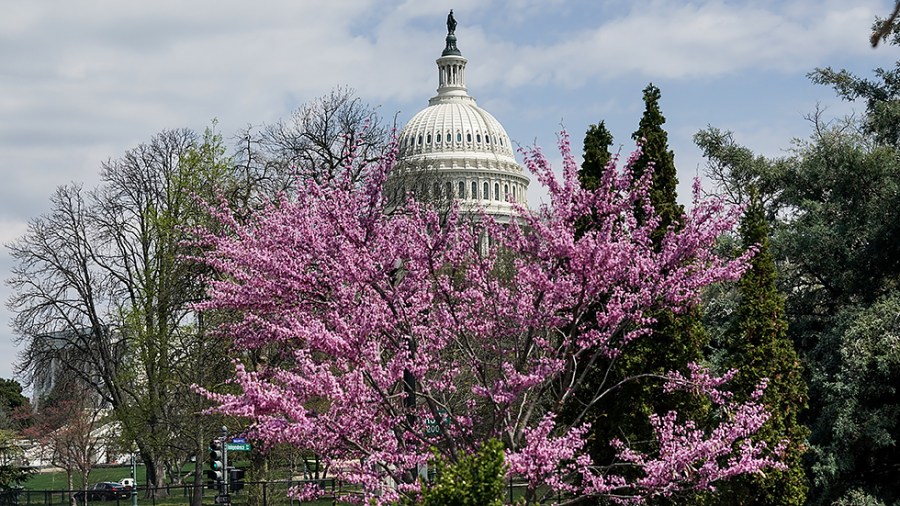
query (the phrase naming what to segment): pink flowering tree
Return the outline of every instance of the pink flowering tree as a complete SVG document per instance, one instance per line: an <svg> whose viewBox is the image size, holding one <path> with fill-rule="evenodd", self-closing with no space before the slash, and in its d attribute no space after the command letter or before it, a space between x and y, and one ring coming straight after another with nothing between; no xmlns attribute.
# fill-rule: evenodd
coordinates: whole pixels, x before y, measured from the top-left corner
<svg viewBox="0 0 900 506"><path fill-rule="evenodd" d="M267 363L248 368L238 360L235 381L240 394L206 393L220 403L219 411L251 420L252 436L267 443L287 443L319 453L341 479L361 486L363 500L386 505L419 491L415 470L433 458L433 447L452 462L493 437L504 441L509 472L528 481L530 499L540 501L539 490L570 497L590 495L637 503L651 496L711 487L718 480L776 465L776 452L748 439L767 418L756 398L735 401L724 388L727 381L697 367L660 379L661 388L687 390L709 397L720 419L717 424L701 426L674 413L660 413L651 420L658 440L653 453L640 453L615 440L619 461L595 464L582 450L590 427L577 418L563 426L553 414L573 396L585 363L620 356L631 339L649 339L650 314L662 308L681 312L696 303L700 290L711 283L739 278L748 258L726 260L713 253L714 240L733 226L738 213L715 200L700 200L698 187L691 212L655 248L650 237L658 222L648 201L649 172L636 182L629 170L637 152L619 168L613 159L596 191L581 189L566 135L562 135L563 175L560 181L539 149L525 152L525 164L550 193L550 203L535 211L521 208L519 220L503 226L490 218L443 214L411 199L387 214L384 187L395 159L389 156L370 168L362 188L349 183L328 188L300 181L293 197L277 200L246 224L224 205L213 210L226 231L198 235L210 252L204 260L220 273L201 308L238 315L222 328L239 349L266 349ZM314 496L317 488L296 491L303 497ZM639 207L649 219L639 222L634 215ZM614 384L587 400L597 402Z"/></svg>

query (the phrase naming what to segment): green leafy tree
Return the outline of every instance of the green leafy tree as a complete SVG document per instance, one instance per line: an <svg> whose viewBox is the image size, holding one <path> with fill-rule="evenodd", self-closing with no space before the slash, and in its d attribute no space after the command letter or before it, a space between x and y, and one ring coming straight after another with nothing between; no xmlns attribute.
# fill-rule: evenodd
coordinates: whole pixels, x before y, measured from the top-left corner
<svg viewBox="0 0 900 506"><path fill-rule="evenodd" d="M813 420L812 481L818 493L813 504L826 504L840 496L850 505L848 497L867 496L887 504L896 504L900 499L900 486L896 479L900 464L900 453L897 448L900 431L900 333L900 291L895 289L873 304L846 308L832 320L835 324L831 332L825 333L811 354L819 367L814 372L812 380L821 403L821 413Z"/></svg>
<svg viewBox="0 0 900 506"><path fill-rule="evenodd" d="M10 379L0 378L0 429L14 429L16 424L14 418L15 412L29 405L28 399L22 394L23 388L18 381Z"/></svg>
<svg viewBox="0 0 900 506"><path fill-rule="evenodd" d="M710 175L731 196L752 181L761 189L773 231L773 246L789 324L788 332L804 362L809 389L809 407L802 419L810 429L807 473L810 483L808 505L893 504L900 499L896 473L900 466L895 438L900 432L896 346L897 291L900 286L900 259L896 253L900 235L900 61L892 69L876 68L873 77L861 77L846 70L818 69L809 75L814 82L832 86L843 99L864 101L867 111L859 118L825 121L820 110L811 115L812 133L808 140L797 142L790 156L767 160L734 143L730 135L710 128L694 137L715 168ZM900 27L893 18L876 24L877 37L900 46Z"/></svg>
<svg viewBox="0 0 900 506"><path fill-rule="evenodd" d="M25 346L19 370L35 382L49 371L63 371L46 383L62 386L72 383L86 388L110 409L119 426L123 445L135 444L145 465L148 494L166 495L166 472L199 452L209 437L197 436L200 397L190 391L190 384L216 385L212 372L228 363L224 346L214 363L210 349L216 342L205 337L193 305L205 291L203 276L208 270L189 258L194 251L185 243L189 227L202 224L206 211L193 195L232 185L231 164L224 155L220 137L211 130L202 136L188 130L166 131L103 165L98 188L89 191L75 184L56 189L49 213L30 221L26 234L8 246L16 264L8 281L14 292L9 304L15 313L14 326ZM188 434L194 438L190 445L184 439Z"/></svg>
<svg viewBox="0 0 900 506"><path fill-rule="evenodd" d="M506 468L502 443L497 440L490 440L484 444L478 452L461 458L457 463L450 465L441 457L435 459L436 472L434 484L424 488L420 506L502 506Z"/></svg>
<svg viewBox="0 0 900 506"><path fill-rule="evenodd" d="M879 141L866 118L826 122L819 113L812 115L813 134L809 140L797 143L791 155L778 160L726 156L741 150L735 144L707 129L704 150L716 158L728 185L739 186L740 181L729 177L736 174L768 182L767 216L774 227L773 246L789 324L788 332L804 362L809 391L809 408L800 420L810 428L807 471L810 484L808 504L831 505L835 500L866 496L889 504L898 497L896 480L885 475L900 466L893 454L893 440L877 434L900 434L895 387L897 380L885 368L892 348L884 348L885 356L868 359L868 366L849 370L848 361L863 343L860 332L850 332L859 314L887 307L881 302L896 292L900 278L900 264L895 253L900 235L900 149ZM879 374L860 374L867 367L886 372ZM882 315L887 322L889 312Z"/></svg>
<svg viewBox="0 0 900 506"><path fill-rule="evenodd" d="M768 239L769 229L762 204L755 192L751 190L751 200L741 223L740 232L743 250L753 247L758 248L749 268L737 284L738 301L730 328L725 337L726 356L724 366L739 370L734 381L734 392L739 395L749 395L763 379L767 379L767 387L762 398L771 416L755 439L773 447L786 443L781 461L788 467L784 470L770 470L766 474L742 476L720 487L721 493L713 502L726 505L784 506L805 504L807 486L801 460L808 431L798 421L799 412L806 404L806 387L799 358L792 341L788 338L784 302L776 285L776 270Z"/></svg>

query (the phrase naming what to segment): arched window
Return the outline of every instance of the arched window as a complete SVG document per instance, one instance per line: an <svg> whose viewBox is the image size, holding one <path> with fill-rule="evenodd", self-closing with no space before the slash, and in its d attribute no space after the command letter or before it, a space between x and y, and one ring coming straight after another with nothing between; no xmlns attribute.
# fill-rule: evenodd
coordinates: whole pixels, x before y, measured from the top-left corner
<svg viewBox="0 0 900 506"><path fill-rule="evenodd" d="M507 201L508 201L510 196L509 193L509 188L508 184L504 184L504 200Z"/></svg>
<svg viewBox="0 0 900 506"><path fill-rule="evenodd" d="M471 133L467 132L466 137L467 142L470 143L472 142L472 137Z"/></svg>
<svg viewBox="0 0 900 506"><path fill-rule="evenodd" d="M517 186L515 185L513 185L512 190L512 201L514 202L518 202L517 197Z"/></svg>
<svg viewBox="0 0 900 506"><path fill-rule="evenodd" d="M446 142L449 143L451 142L451 134L450 132L446 132Z"/></svg>
<svg viewBox="0 0 900 506"><path fill-rule="evenodd" d="M435 182L432 187L432 197L436 200L440 198L440 187L439 183Z"/></svg>
<svg viewBox="0 0 900 506"><path fill-rule="evenodd" d="M478 195L477 182L472 181L471 186L471 193L470 197L473 199L477 199Z"/></svg>
<svg viewBox="0 0 900 506"><path fill-rule="evenodd" d="M417 144L420 145L423 143L423 138L422 134L419 134L417 140Z"/></svg>
<svg viewBox="0 0 900 506"><path fill-rule="evenodd" d="M481 138L481 134L479 133L477 134L476 135L476 141L477 143L481 143L482 139Z"/></svg>
<svg viewBox="0 0 900 506"><path fill-rule="evenodd" d="M459 181L458 184L458 198L461 199L465 199L465 182L463 181Z"/></svg>
<svg viewBox="0 0 900 506"><path fill-rule="evenodd" d="M495 195L494 196L494 200L500 200L500 188L499 183L495 183L494 187L494 191Z"/></svg>
<svg viewBox="0 0 900 506"><path fill-rule="evenodd" d="M445 194L447 198L452 198L453 196L452 183L448 180L445 185Z"/></svg>
<svg viewBox="0 0 900 506"><path fill-rule="evenodd" d="M441 143L442 139L442 136L439 132L435 134L436 143Z"/></svg>
<svg viewBox="0 0 900 506"><path fill-rule="evenodd" d="M428 133L426 137L426 144L428 144L430 145L432 141L432 137L431 133Z"/></svg>
<svg viewBox="0 0 900 506"><path fill-rule="evenodd" d="M462 136L461 132L457 132L457 137L456 139L457 143L461 143L462 141Z"/></svg>
<svg viewBox="0 0 900 506"><path fill-rule="evenodd" d="M490 200L490 196L489 183L484 181L483 186L483 199L488 200Z"/></svg>
<svg viewBox="0 0 900 506"><path fill-rule="evenodd" d="M490 145L491 139L489 135L485 135L485 142Z"/></svg>

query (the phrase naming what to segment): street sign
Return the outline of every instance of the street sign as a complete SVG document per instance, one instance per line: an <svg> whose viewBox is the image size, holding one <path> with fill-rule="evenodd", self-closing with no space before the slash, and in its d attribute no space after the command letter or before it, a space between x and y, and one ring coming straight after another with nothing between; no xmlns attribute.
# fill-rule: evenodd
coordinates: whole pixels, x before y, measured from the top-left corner
<svg viewBox="0 0 900 506"><path fill-rule="evenodd" d="M236 437L232 438L231 442L237 444L242 444L246 443L246 439L241 437Z"/></svg>
<svg viewBox="0 0 900 506"><path fill-rule="evenodd" d="M230 495L226 494L221 494L214 497L215 504L229 504L231 503L230 499Z"/></svg>
<svg viewBox="0 0 900 506"><path fill-rule="evenodd" d="M225 447L227 451L251 451L251 443L225 443Z"/></svg>
<svg viewBox="0 0 900 506"><path fill-rule="evenodd" d="M430 417L425 419L425 435L430 436L438 435L441 433L440 426L448 427L450 424L450 417L448 412L444 408L440 408L436 411L441 418L439 421Z"/></svg>

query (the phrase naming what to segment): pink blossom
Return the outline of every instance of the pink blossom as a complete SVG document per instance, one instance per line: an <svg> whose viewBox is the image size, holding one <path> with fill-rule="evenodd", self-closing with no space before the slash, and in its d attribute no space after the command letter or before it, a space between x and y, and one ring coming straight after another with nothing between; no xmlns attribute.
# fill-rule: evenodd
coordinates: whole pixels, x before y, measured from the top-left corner
<svg viewBox="0 0 900 506"><path fill-rule="evenodd" d="M648 200L649 172L635 183L630 167L639 153L631 154L621 170L611 161L597 191L580 188L566 134L560 140L564 171L560 181L538 148L524 153L525 165L549 191L550 203L535 211L521 208L519 220L504 226L483 215L475 222L453 210L446 215L412 200L386 215L383 190L394 155L365 169L369 176L361 188L300 182L293 198L282 197L246 223L238 222L224 205L211 208L226 231L198 233L198 242L210 250L204 261L218 272L200 309L239 316L218 329L241 349L266 351L267 365L238 363L234 380L240 394L207 393L223 412L251 420L252 435L268 443L287 443L318 453L342 480L360 485L364 500L384 505L418 490L410 471L429 460L434 446L451 459L474 449L482 438L497 437L506 443L511 472L523 475L534 489L544 484L564 493L604 495L626 502L688 488L711 488L716 480L777 465L768 451L747 439L765 421L765 411L756 403L737 404L707 372L692 369L690 377L672 373L669 388L693 387L712 396L722 408L721 424L706 431L672 413L653 417L659 451L649 456L619 445L620 463L641 469L640 478L629 480L593 462L583 452L588 425L560 426L547 407L560 405L572 392L577 366L598 351L607 358L621 355L627 342L648 335L653 313L662 308L681 312L696 303L700 290L714 282L737 279L746 267L747 256L732 261L715 255L714 241L734 225L739 212L715 200L702 200L697 186L694 205L678 230L668 230L658 250L649 239L658 221ZM416 404L409 406L405 376L415 378ZM575 232L585 216L593 216L593 225L581 234ZM482 232L493 237L487 252L478 247ZM644 207L650 219L639 223L633 212Z"/></svg>

